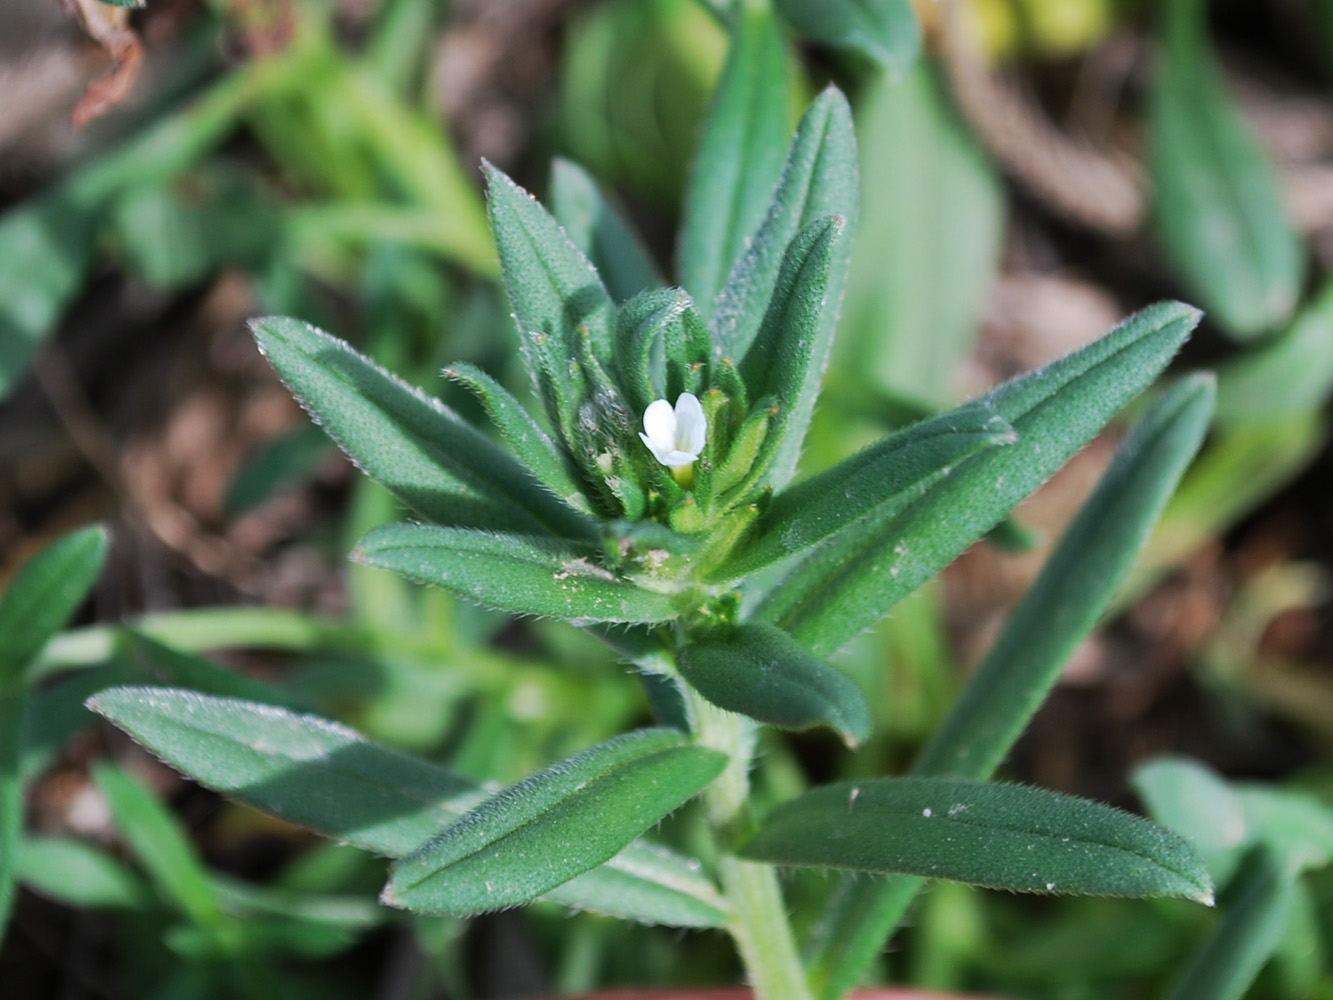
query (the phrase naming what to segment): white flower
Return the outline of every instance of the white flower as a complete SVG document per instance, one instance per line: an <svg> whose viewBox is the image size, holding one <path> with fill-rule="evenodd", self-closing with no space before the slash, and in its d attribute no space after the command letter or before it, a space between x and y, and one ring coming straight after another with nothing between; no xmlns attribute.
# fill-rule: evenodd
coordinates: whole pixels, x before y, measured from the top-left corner
<svg viewBox="0 0 1333 1000"><path fill-rule="evenodd" d="M674 470L687 468L695 462L704 447L707 429L706 421L700 402L693 394L686 392L678 397L674 409L666 399L659 399L650 404L645 411L643 420L644 430L639 436L660 463Z"/></svg>

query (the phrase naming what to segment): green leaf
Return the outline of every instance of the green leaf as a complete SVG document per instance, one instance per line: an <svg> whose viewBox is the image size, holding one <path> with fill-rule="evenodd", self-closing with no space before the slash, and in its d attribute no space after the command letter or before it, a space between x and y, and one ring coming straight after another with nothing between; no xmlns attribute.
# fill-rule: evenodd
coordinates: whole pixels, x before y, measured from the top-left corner
<svg viewBox="0 0 1333 1000"><path fill-rule="evenodd" d="M7 263L0 271L0 400L7 396L23 376L39 343L52 332L80 288L94 258L95 239L103 198L85 198L77 185L66 183L6 213L0 220L0 255Z"/></svg>
<svg viewBox="0 0 1333 1000"><path fill-rule="evenodd" d="M585 326L596 357L606 362L611 357L614 306L594 267L558 224L535 199L503 173L487 163L488 211L499 255L504 283L515 316L524 363L553 423L569 442L572 438L583 390L577 362L576 333Z"/></svg>
<svg viewBox="0 0 1333 1000"><path fill-rule="evenodd" d="M720 293L709 327L719 354L736 359L744 357L759 331L783 266L789 244L811 224L830 215L844 218L850 236L855 229L858 199L857 155L853 120L844 95L830 86L807 109L789 149L776 192L759 229L747 249L732 268ZM827 296L835 314L846 276L846 253L842 254L829 276Z"/></svg>
<svg viewBox="0 0 1333 1000"><path fill-rule="evenodd" d="M679 343L685 339L683 314L692 306L690 297L681 290L666 288L644 292L634 297L621 308L618 314L614 352L617 376L628 397L627 401L636 413L642 413L653 400L669 397L666 382L666 346L668 341Z"/></svg>
<svg viewBox="0 0 1333 1000"><path fill-rule="evenodd" d="M338 840L391 858L410 855L485 796L475 784L416 758L371 742L343 725L271 706L165 688L123 687L104 691L89 700L88 707L114 722L153 753L196 780L236 800ZM569 907L670 926L719 926L726 921L725 905L695 864L667 850L640 842L632 844L605 865L556 889L545 898Z"/></svg>
<svg viewBox="0 0 1333 1000"><path fill-rule="evenodd" d="M1217 368L1218 384L1218 422L1224 426L1239 428L1261 422L1295 417L1321 409L1333 391L1333 282L1326 282L1318 297L1302 311L1290 328L1272 341L1250 352L1225 362Z"/></svg>
<svg viewBox="0 0 1333 1000"><path fill-rule="evenodd" d="M86 597L101 570L107 550L107 534L103 527L95 526L68 533L41 550L19 570L0 599L0 940L3 936L13 904L17 857L23 820L23 786L20 771L23 723L27 698L26 668L54 635L59 632Z"/></svg>
<svg viewBox="0 0 1333 1000"><path fill-rule="evenodd" d="M19 878L28 889L76 909L92 909L109 908L140 909L152 898L147 886L137 874L109 854L87 842L67 837L29 837L19 847L17 865Z"/></svg>
<svg viewBox="0 0 1333 1000"><path fill-rule="evenodd" d="M427 396L377 366L343 342L303 322L285 317L270 317L250 323L258 344L287 386L331 438L370 476L426 519L439 523L489 528L587 535L590 523L536 483L528 470L437 400Z"/></svg>
<svg viewBox="0 0 1333 1000"><path fill-rule="evenodd" d="M982 778L994 772L1053 687L1069 657L1106 610L1208 430L1215 392L1211 375L1198 375L1177 383L1164 393L1125 441L1091 497L1079 511L999 638L917 763L917 773Z"/></svg>
<svg viewBox="0 0 1333 1000"><path fill-rule="evenodd" d="M1149 166L1155 190L1154 212L1157 231L1170 258L1213 318L1237 338L1251 338L1286 321L1297 303L1306 270L1306 251L1300 236L1287 221L1272 166L1227 99L1221 73L1208 50L1204 0L1171 0L1163 10L1163 50L1149 106Z"/></svg>
<svg viewBox="0 0 1333 1000"><path fill-rule="evenodd" d="M1314 797L1289 790L1254 784L1237 786L1237 791L1252 840L1264 844L1287 866L1296 871L1308 868L1321 868L1333 861L1333 809Z"/></svg>
<svg viewBox="0 0 1333 1000"><path fill-rule="evenodd" d="M1176 834L1138 817L1108 806L1036 788L944 778L883 778L824 786L778 807L740 853L742 857L786 866L827 867L948 879L1012 891L1121 896L1180 896L1211 905L1213 897L1209 876L1188 842Z"/></svg>
<svg viewBox="0 0 1333 1000"><path fill-rule="evenodd" d="M589 558L589 551L571 548L550 540L421 525L399 524L378 528L361 540L352 556L357 562L390 570L418 583L443 587L471 601L515 614L553 616L579 624L598 622L651 622L669 620L677 614L668 595L646 590L604 568Z"/></svg>
<svg viewBox="0 0 1333 1000"><path fill-rule="evenodd" d="M791 242L761 328L741 364L741 375L752 394L759 397L772 396L776 403L758 459L743 491L757 484L761 478L770 478L778 486L785 485L795 470L795 459L810 418L831 345L831 334L838 303L830 294L830 285L846 257L846 221L839 216L814 221Z"/></svg>
<svg viewBox="0 0 1333 1000"><path fill-rule="evenodd" d="M645 730L612 739L535 774L481 804L416 853L396 863L381 899L389 904L421 912L463 916L524 903L601 864L712 781L726 765L724 754L685 744L685 737L672 730Z"/></svg>
<svg viewBox="0 0 1333 1000"><path fill-rule="evenodd" d="M726 637L706 637L683 648L676 661L681 675L713 705L769 724L797 730L823 724L835 729L850 747L868 738L872 724L869 708L858 686L843 674L814 656L777 628L757 623L740 625Z"/></svg>
<svg viewBox="0 0 1333 1000"><path fill-rule="evenodd" d="M1243 848L1249 844L1250 837L1242 801L1235 791L1210 769L1190 759L1165 757L1155 759L1137 768L1132 777L1132 783L1150 815L1155 821L1176 831L1191 841L1207 866L1216 884L1225 885L1240 862Z"/></svg>
<svg viewBox="0 0 1333 1000"><path fill-rule="evenodd" d="M1266 850L1257 849L1249 855L1223 901L1225 917L1197 951L1169 995L1169 1000L1240 1000L1276 947L1290 917L1294 903L1296 880L1293 872Z"/></svg>
<svg viewBox="0 0 1333 1000"><path fill-rule="evenodd" d="M553 214L571 240L588 258L600 274L613 300L618 303L626 301L642 291L659 287L663 282L649 253L638 236L602 193L593 178L578 165L558 157L553 163L550 197Z"/></svg>
<svg viewBox="0 0 1333 1000"><path fill-rule="evenodd" d="M760 6L741 15L736 20L729 57L704 126L685 198L679 250L681 283L697 302L705 319L710 316L721 287L764 219L781 171L789 135L788 114L789 73L784 43L771 12Z"/></svg>
<svg viewBox="0 0 1333 1000"><path fill-rule="evenodd" d="M332 450L331 442L317 426L303 422L298 427L267 442L248 455L230 484L223 502L225 511L230 516L236 516L249 511L290 485L312 479Z"/></svg>
<svg viewBox="0 0 1333 1000"><path fill-rule="evenodd" d="M898 432L823 473L801 481L778 495L760 517L746 546L713 576L718 580L739 578L775 561L807 549L865 515L886 521L936 482L943 480L955 465L982 449L1013 444L1017 436L1012 426L987 403L971 403Z"/></svg>
<svg viewBox="0 0 1333 1000"><path fill-rule="evenodd" d="M587 511L588 503L566 463L561 450L521 403L499 383L484 372L472 365L461 362L445 368L442 375L466 386L478 399L512 451L547 489L575 509Z"/></svg>
<svg viewBox="0 0 1333 1000"><path fill-rule="evenodd" d="M1010 509L1054 472L1163 369L1198 321L1199 311L1175 302L1145 308L1100 340L1044 368L1011 381L982 397L1017 431L1018 441L1009 447L988 449L966 460L897 516L883 523L870 519L846 528L800 564L768 595L755 617L782 627L817 655L827 655L874 621L1001 520Z"/></svg>
<svg viewBox="0 0 1333 1000"><path fill-rule="evenodd" d="M925 404L927 414L954 403L959 395L958 377L975 341L986 293L997 270L1004 231L1005 195L993 167L966 129L959 124L935 76L924 65L896 83L884 77L869 83L857 106L862 209L835 352L836 369L860 385Z"/></svg>
<svg viewBox="0 0 1333 1000"><path fill-rule="evenodd" d="M1210 380L1198 377L1182 381L1160 400L1125 441L1092 496L1081 509L1005 629L913 767L917 775L987 779L1017 739L1058 678L1075 644L1090 631L1124 580L1153 523L1206 430L1212 399ZM821 998L837 995L852 987L880 951L920 886L916 880L898 877L887 880L859 880L843 885L829 914L823 920L813 967Z"/></svg>
<svg viewBox="0 0 1333 1000"><path fill-rule="evenodd" d="M66 534L45 548L25 564L12 580L0 601L0 689L20 683L22 671L50 639L63 627L85 599L102 568L108 545L107 532L102 526L92 526Z"/></svg>
<svg viewBox="0 0 1333 1000"><path fill-rule="evenodd" d="M94 782L107 801L116 827L123 841L159 889L199 926L214 927L223 919L220 904L208 873L189 838L174 816L145 785L124 770L105 762L93 767Z"/></svg>
<svg viewBox="0 0 1333 1000"><path fill-rule="evenodd" d="M921 31L909 0L776 0L776 7L796 31L812 41L857 54L873 62L891 77L902 76L916 62L921 46Z"/></svg>

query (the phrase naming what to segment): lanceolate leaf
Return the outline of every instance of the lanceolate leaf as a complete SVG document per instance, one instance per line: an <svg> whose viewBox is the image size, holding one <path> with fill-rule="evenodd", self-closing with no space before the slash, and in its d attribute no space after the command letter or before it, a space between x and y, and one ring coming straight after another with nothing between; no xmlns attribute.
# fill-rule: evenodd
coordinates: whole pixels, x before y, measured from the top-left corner
<svg viewBox="0 0 1333 1000"><path fill-rule="evenodd" d="M851 236L857 218L858 186L855 136L851 114L845 98L837 89L829 88L808 108L789 149L779 184L763 222L749 247L733 267L719 295L710 328L720 354L736 359L743 357L755 339L777 282L789 244L811 223L828 216L841 216ZM840 301L846 274L846 254L830 272L827 297L834 306Z"/></svg>
<svg viewBox="0 0 1333 1000"><path fill-rule="evenodd" d="M817 655L827 655L874 621L996 524L1015 504L1044 481L1111 418L1115 412L1157 376L1197 323L1199 312L1182 304L1168 303L1151 307L1133 316L1106 337L1042 369L1009 382L983 397L1018 433L1018 441L1009 447L988 449L968 459L898 515L881 524L872 519L849 526L795 568L771 593L756 613L759 619L779 625Z"/></svg>
<svg viewBox="0 0 1333 1000"><path fill-rule="evenodd" d="M572 507L586 511L588 505L559 448L520 402L501 385L487 374L471 364L460 362L445 368L442 375L465 385L478 399L510 448L542 484Z"/></svg>
<svg viewBox="0 0 1333 1000"><path fill-rule="evenodd" d="M611 357L614 305L592 264L545 209L501 171L487 165L488 210L501 264L503 278L518 329L523 358L553 423L569 438L573 432L580 395L575 335L580 326L586 327L595 355L605 362Z"/></svg>
<svg viewBox="0 0 1333 1000"><path fill-rule="evenodd" d="M858 384L924 403L929 414L957 401L958 379L980 326L980 314L999 262L1004 234L1005 192L988 158L958 119L931 67L920 64L906 79L869 81L858 102L857 121L862 183L861 223L852 253L851 272L834 350L839 370L854 373Z"/></svg>
<svg viewBox="0 0 1333 1000"><path fill-rule="evenodd" d="M390 904L422 912L466 915L523 903L599 865L708 784L725 767L726 757L718 752L686 744L683 735L673 730L645 730L608 741L533 775L487 801L450 826L423 849L397 863L382 898Z"/></svg>
<svg viewBox="0 0 1333 1000"><path fill-rule="evenodd" d="M682 649L677 657L680 674L713 705L777 726L801 730L823 724L835 729L850 746L866 740L872 725L869 708L857 685L834 668L815 657L779 629L758 623L741 625L726 637L705 638Z"/></svg>
<svg viewBox="0 0 1333 1000"><path fill-rule="evenodd" d="M216 891L201 858L174 815L141 782L119 767L104 763L94 766L93 777L97 787L107 801L116 829L123 841L163 894L169 898L198 925L215 925L223 916Z"/></svg>
<svg viewBox="0 0 1333 1000"><path fill-rule="evenodd" d="M886 778L824 786L778 807L755 837L740 850L743 857L788 866L831 867L871 872L913 874L1023 892L1049 892L1123 896L1181 896L1211 905L1212 885L1201 861L1183 838L1144 819L1107 806L1035 788L955 779Z"/></svg>
<svg viewBox="0 0 1333 1000"><path fill-rule="evenodd" d="M1296 304L1306 268L1305 249L1300 237L1286 219L1272 166L1229 102L1219 70L1208 51L1204 0L1171 0L1163 5L1164 45L1150 104L1150 164L1155 190L1157 228L1167 252L1212 316L1236 337L1247 338L1264 333L1286 320Z"/></svg>
<svg viewBox="0 0 1333 1000"><path fill-rule="evenodd" d="M106 555L108 540L105 528L94 526L68 533L49 545L28 561L14 577L0 599L0 688L17 683L24 667L66 623L84 600L100 572Z"/></svg>
<svg viewBox="0 0 1333 1000"><path fill-rule="evenodd" d="M617 302L624 302L644 290L659 287L663 283L649 254L636 234L603 195L594 180L580 166L558 157L553 163L550 197L553 214L571 240L589 259L599 272L612 298Z"/></svg>
<svg viewBox="0 0 1333 1000"><path fill-rule="evenodd" d="M741 362L741 373L752 394L761 397L773 395L777 409L770 421L761 456L751 475L785 485L795 467L769 470L784 453L797 454L786 446L792 438L797 450L804 434L827 360L837 300L829 298L832 271L846 259L846 222L838 216L814 221L791 242L759 334Z"/></svg>
<svg viewBox="0 0 1333 1000"><path fill-rule="evenodd" d="M1225 886L1239 862L1242 850L1252 840L1241 799L1233 789L1215 773L1200 763L1185 758L1158 758L1136 769L1131 780L1149 815L1157 822L1180 833L1192 842L1207 866L1216 884Z"/></svg>
<svg viewBox="0 0 1333 1000"><path fill-rule="evenodd" d="M737 17L730 55L701 136L685 201L679 252L682 284L699 304L705 320L712 314L714 302L725 280L763 220L780 173L789 136L787 58L782 38L770 11L760 6Z"/></svg>
<svg viewBox="0 0 1333 1000"><path fill-rule="evenodd" d="M988 779L1053 686L1074 646L1092 627L1118 590L1162 507L1206 430L1212 395L1207 377L1194 377L1176 386L1149 412L1119 450L1114 462L1065 534L1037 580L915 766L917 775ZM834 997L852 986L881 949L919 888L919 880L897 875L887 880L847 879L821 926L813 967L821 997Z"/></svg>
<svg viewBox="0 0 1333 1000"><path fill-rule="evenodd" d="M874 62L891 76L900 76L912 67L920 51L921 34L910 0L776 0L776 7L798 32L813 41L855 53Z"/></svg>
<svg viewBox="0 0 1333 1000"><path fill-rule="evenodd" d="M655 399L668 397L665 381L666 363L666 341L671 338L671 328L683 326L683 313L692 306L690 297L681 290L664 288L641 293L625 304L618 314L614 349L617 374L635 412L640 413Z"/></svg>
<svg viewBox="0 0 1333 1000"><path fill-rule="evenodd" d="M539 538L399 523L374 530L359 543L352 557L362 563L393 571L417 583L442 587L474 602L515 614L559 617L581 625L599 622L648 622L670 620L676 613L669 596L641 588L590 560L590 552Z"/></svg>
<svg viewBox="0 0 1333 1000"><path fill-rule="evenodd" d="M255 703L164 688L123 687L102 692L89 701L89 707L122 728L152 752L201 783L239 801L344 842L390 857L410 855L487 795L471 782L420 760L371 742L344 726L320 718ZM635 842L603 866L560 887L545 898L564 905L654 923L682 926L719 926L726 914L711 884L686 859L656 846Z"/></svg>
<svg viewBox="0 0 1333 1000"><path fill-rule="evenodd" d="M28 888L73 908L115 908L138 909L149 903L151 896L144 881L127 866L104 851L83 840L54 837L27 837L19 848L17 864L20 879Z"/></svg>
<svg viewBox="0 0 1333 1000"><path fill-rule="evenodd" d="M1321 409L1333 391L1333 282L1327 282L1317 297L1297 317L1289 329L1273 340L1218 367L1218 424L1242 430L1262 422L1302 416Z"/></svg>
<svg viewBox="0 0 1333 1000"><path fill-rule="evenodd" d="M1198 375L1175 385L1155 404L1120 449L1092 497L1079 512L996 643L916 765L920 774L986 778L995 770L1051 690L1075 646L1092 630L1127 574L1177 483L1201 444L1212 416L1214 389L1211 375Z"/></svg>
<svg viewBox="0 0 1333 1000"><path fill-rule="evenodd" d="M762 514L746 547L717 569L716 579L736 579L772 562L803 551L871 512L876 519L889 519L936 482L948 476L955 465L982 449L1013 444L1017 437L1013 427L987 403L971 403L893 434L823 473L800 482L779 494Z"/></svg>
<svg viewBox="0 0 1333 1000"><path fill-rule="evenodd" d="M102 527L89 527L69 533L47 546L21 568L0 599L0 941L3 937L14 896L17 857L24 810L20 767L23 722L27 697L26 669L52 636L62 628L84 599L100 572L107 549L107 535Z"/></svg>
<svg viewBox="0 0 1333 1000"><path fill-rule="evenodd" d="M437 400L427 396L377 366L345 343L303 322L291 318L271 317L251 323L257 342L286 385L335 442L370 476L426 519L443 524L588 536L591 524L535 482L529 471Z"/></svg>

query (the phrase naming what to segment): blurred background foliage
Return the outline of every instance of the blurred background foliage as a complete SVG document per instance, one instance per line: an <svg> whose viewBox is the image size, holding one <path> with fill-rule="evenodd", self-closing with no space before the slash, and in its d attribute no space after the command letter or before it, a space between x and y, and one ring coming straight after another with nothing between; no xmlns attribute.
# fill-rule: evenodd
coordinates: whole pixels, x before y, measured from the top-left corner
<svg viewBox="0 0 1333 1000"><path fill-rule="evenodd" d="M666 282L673 280L672 242L698 127L728 52L726 0L152 0L135 12L94 1L8 0L0 18L0 583L52 538L91 519L113 525L107 567L75 622L31 663L13 773L26 794L18 894L0 960L5 997L389 997L545 995L619 984L724 982L737 974L724 941L535 909L462 923L403 917L373 903L383 863L190 787L92 719L81 701L110 684L149 680L309 708L480 780L510 780L645 719L650 698L609 649L564 626L507 620L345 562L351 540L400 513L388 495L355 474L290 400L243 332L247 316L288 312L324 326L466 413L472 404L437 376L442 362L465 358L522 390L479 187L483 157L545 194L555 156L579 162L638 231ZM1113 621L1077 652L1063 683L1008 762L1007 776L1139 808L1198 836L1233 806L1249 825L1212 858L1251 905L1221 910L1263 921L1255 998L1332 997L1333 773L1333 526L1328 401L1333 385L1333 11L1330 0L782 0L791 116L828 81L847 89L859 117L863 214L836 352L802 467L824 468L882 434L1093 339L1127 312L1165 296L1194 301L1209 313L1181 364L1218 370L1219 412L1208 446L1171 505ZM991 537L838 657L876 706L876 737L855 758L819 734L769 742L757 784L775 802L817 779L899 771L935 725L1115 449L1114 433L1092 445ZM1070 1000L1165 995L1213 996L1183 971L1228 918L1172 902L1020 899L938 884L883 962L886 976L931 988ZM798 923L829 883L803 874L788 883ZM663 835L699 850L688 810Z"/></svg>

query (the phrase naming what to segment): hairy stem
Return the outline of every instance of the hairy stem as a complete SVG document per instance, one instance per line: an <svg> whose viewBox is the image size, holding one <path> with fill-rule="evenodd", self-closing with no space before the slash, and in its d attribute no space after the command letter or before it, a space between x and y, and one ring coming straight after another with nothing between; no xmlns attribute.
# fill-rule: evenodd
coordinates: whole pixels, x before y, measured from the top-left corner
<svg viewBox="0 0 1333 1000"><path fill-rule="evenodd" d="M750 831L751 821L747 808L749 787L748 775L754 748L754 724L744 717L719 710L687 688L690 711L698 743L728 754L728 767L703 794L706 813L720 848L719 873L733 916L728 928L737 945L757 1000L810 1000L811 996L788 921L775 870L771 865L744 861L730 854L731 845Z"/></svg>

